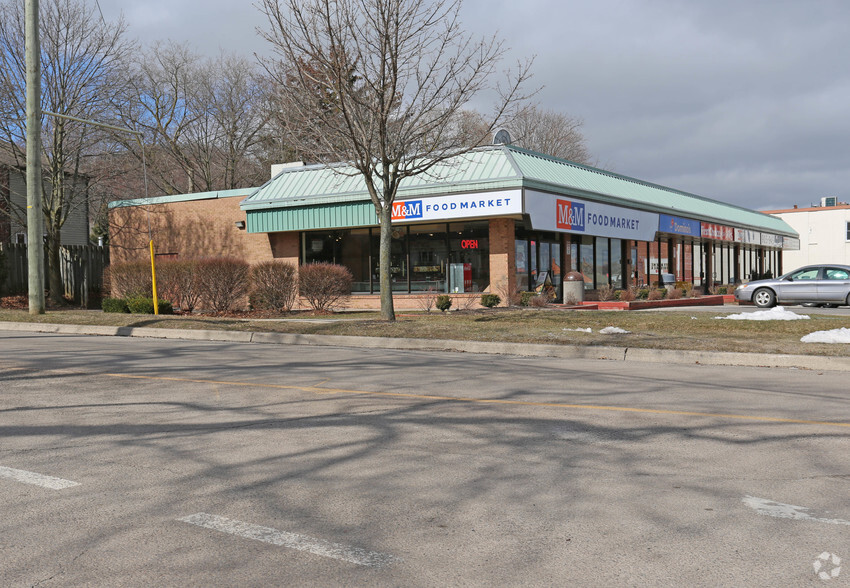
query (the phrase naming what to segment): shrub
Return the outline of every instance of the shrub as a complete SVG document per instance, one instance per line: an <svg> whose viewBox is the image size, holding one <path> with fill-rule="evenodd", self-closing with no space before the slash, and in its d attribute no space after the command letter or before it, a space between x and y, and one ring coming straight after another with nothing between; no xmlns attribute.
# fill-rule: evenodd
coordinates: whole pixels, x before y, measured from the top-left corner
<svg viewBox="0 0 850 588"><path fill-rule="evenodd" d="M501 303L501 298L496 294L482 294L480 301L481 306L488 308L492 308L496 306Z"/></svg>
<svg viewBox="0 0 850 588"><path fill-rule="evenodd" d="M209 309L215 312L229 312L248 292L250 267L248 263L240 259L229 257L218 257L198 260L196 264L196 274L199 282L200 296Z"/></svg>
<svg viewBox="0 0 850 588"><path fill-rule="evenodd" d="M450 296L446 295L439 295L436 300L436 306L440 311L444 312L448 310L452 305L452 300Z"/></svg>
<svg viewBox="0 0 850 588"><path fill-rule="evenodd" d="M665 289L654 288L648 292L647 300L660 300L664 298L667 293Z"/></svg>
<svg viewBox="0 0 850 588"><path fill-rule="evenodd" d="M520 292L519 304L522 306L530 306L532 298L536 296L536 292Z"/></svg>
<svg viewBox="0 0 850 588"><path fill-rule="evenodd" d="M505 302L505 306L508 307L517 305L520 301L520 297L519 293L509 288L509 283L507 279L503 279L496 285L496 292L501 298Z"/></svg>
<svg viewBox="0 0 850 588"><path fill-rule="evenodd" d="M725 286L721 286L717 288L717 294L721 295L725 295L727 292L727 287Z"/></svg>
<svg viewBox="0 0 850 588"><path fill-rule="evenodd" d="M137 261L112 264L105 269L105 279L110 285L110 294L114 297L126 298L135 297L152 297L152 282L151 267L149 262Z"/></svg>
<svg viewBox="0 0 850 588"><path fill-rule="evenodd" d="M196 260L165 260L157 263L156 267L157 275L157 294L163 298L169 300L183 311L192 312L201 301L202 291Z"/></svg>
<svg viewBox="0 0 850 588"><path fill-rule="evenodd" d="M598 297L600 301L609 301L614 299L614 288L610 284L606 284L598 289Z"/></svg>
<svg viewBox="0 0 850 588"><path fill-rule="evenodd" d="M641 288L637 293L637 298L643 300L648 299L650 291L649 289L645 288Z"/></svg>
<svg viewBox="0 0 850 588"><path fill-rule="evenodd" d="M637 291L634 286L630 286L630 287L624 290L620 291L619 301L634 301L637 297Z"/></svg>
<svg viewBox="0 0 850 588"><path fill-rule="evenodd" d="M340 265L328 263L314 263L301 266L298 279L300 295L305 299L314 311L329 311L346 300L351 294L353 276L349 269Z"/></svg>
<svg viewBox="0 0 850 588"><path fill-rule="evenodd" d="M126 300L126 304L129 312L135 314L154 314L154 303L153 298L141 297L133 297ZM159 314L173 314L173 309L172 304L166 300L158 300L157 305Z"/></svg>
<svg viewBox="0 0 850 588"><path fill-rule="evenodd" d="M252 291L250 297L251 304L255 309L283 312L288 312L293 308L297 295L297 268L291 264L279 261L269 261L256 264L251 268L250 277Z"/></svg>
<svg viewBox="0 0 850 588"><path fill-rule="evenodd" d="M680 299L684 296L684 291L679 288L671 288L667 293L667 299Z"/></svg>
<svg viewBox="0 0 850 588"><path fill-rule="evenodd" d="M550 297L545 294L541 293L532 297L530 300L531 307L540 308L544 307L551 301Z"/></svg>
<svg viewBox="0 0 850 588"><path fill-rule="evenodd" d="M439 295L435 287L428 287L427 289L423 290L421 294L416 297L417 304L421 310L430 313L434 307L437 296Z"/></svg>
<svg viewBox="0 0 850 588"><path fill-rule="evenodd" d="M102 300L102 310L107 313L130 313L126 300L119 298L113 298L107 297Z"/></svg>

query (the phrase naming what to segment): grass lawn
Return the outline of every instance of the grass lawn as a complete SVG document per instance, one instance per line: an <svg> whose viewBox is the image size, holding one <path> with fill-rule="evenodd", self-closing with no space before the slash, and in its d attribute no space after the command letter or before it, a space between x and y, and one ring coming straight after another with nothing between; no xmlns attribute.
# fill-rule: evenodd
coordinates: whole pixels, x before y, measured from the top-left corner
<svg viewBox="0 0 850 588"><path fill-rule="evenodd" d="M812 315L810 320L782 321L751 321L717 320L715 316L737 313L737 308L731 307L717 312L641 312L571 311L544 309L502 309L450 312L414 313L399 312L395 324L382 321L377 313L356 312L319 316L303 313L282 316L285 320L257 320L249 318L202 316L166 316L109 314L98 311L52 310L42 315L29 315L26 311L0 309L0 321L148 327L171 329L201 329L339 335L517 342L578 345L608 345L644 348L846 356L850 355L850 344L805 344L799 340L810 332L850 327L850 317ZM601 335L598 330L611 326L627 330L628 334ZM592 333L570 330L592 328Z"/></svg>

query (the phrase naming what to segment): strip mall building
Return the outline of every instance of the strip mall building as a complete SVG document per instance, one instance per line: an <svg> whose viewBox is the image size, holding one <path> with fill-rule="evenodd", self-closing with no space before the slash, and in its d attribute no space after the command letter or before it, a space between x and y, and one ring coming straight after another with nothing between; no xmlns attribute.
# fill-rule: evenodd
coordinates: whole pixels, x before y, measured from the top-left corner
<svg viewBox="0 0 850 588"><path fill-rule="evenodd" d="M509 146L482 147L444 164L426 176L406 179L399 191L393 212L392 281L398 308L415 306L415 295L428 290L458 294L531 290L550 282L561 297L561 279L569 270L582 273L589 292L610 284L615 288L656 283L666 272L702 288L745 281L758 274L782 274L782 248L799 248L798 234L779 218L650 183ZM253 263L275 258L298 264L327 261L347 266L354 275L355 305L377 307L379 232L376 213L360 178L351 168L320 166L286 167L260 188L121 201L110 204L111 227L110 242L113 262L146 258L150 220L158 257L181 258L234 255Z"/></svg>

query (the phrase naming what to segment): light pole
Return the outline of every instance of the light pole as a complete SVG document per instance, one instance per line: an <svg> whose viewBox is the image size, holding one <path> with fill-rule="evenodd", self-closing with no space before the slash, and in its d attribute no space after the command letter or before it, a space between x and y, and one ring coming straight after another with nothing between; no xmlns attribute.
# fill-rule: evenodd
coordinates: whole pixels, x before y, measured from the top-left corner
<svg viewBox="0 0 850 588"><path fill-rule="evenodd" d="M41 114L40 110L41 92L40 44L39 29L39 0L26 0L25 9L26 106L27 208L27 244L29 314L43 314L45 310L42 198L43 185L41 159Z"/></svg>

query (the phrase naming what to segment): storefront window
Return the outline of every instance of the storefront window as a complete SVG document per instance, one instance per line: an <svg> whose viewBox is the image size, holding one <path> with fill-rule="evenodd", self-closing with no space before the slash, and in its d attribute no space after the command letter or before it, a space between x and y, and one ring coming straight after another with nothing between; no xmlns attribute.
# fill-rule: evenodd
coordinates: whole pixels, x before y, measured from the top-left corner
<svg viewBox="0 0 850 588"><path fill-rule="evenodd" d="M531 239L529 242L529 249L530 255L529 259L530 275L530 290L535 288L537 284L538 272L537 243L536 239Z"/></svg>
<svg viewBox="0 0 850 588"><path fill-rule="evenodd" d="M593 281L594 275L594 256L593 237L587 236L582 236L580 246L580 271L583 275L585 284L585 289L593 289L594 285Z"/></svg>
<svg viewBox="0 0 850 588"><path fill-rule="evenodd" d="M369 292L369 229L361 229L352 231L348 230L316 232L302 233L302 263L332 263L346 266L352 271L353 277L352 292Z"/></svg>
<svg viewBox="0 0 850 588"><path fill-rule="evenodd" d="M610 266L611 282L614 288L622 288L623 282L623 270L622 247L622 241L619 239L612 239L610 241Z"/></svg>
<svg viewBox="0 0 850 588"><path fill-rule="evenodd" d="M555 289L557 300L561 299L562 291L561 287L562 279L561 246L559 242L551 243L551 276L552 284Z"/></svg>
<svg viewBox="0 0 850 588"><path fill-rule="evenodd" d="M449 251L451 252L450 267L455 266L449 286L451 292L481 292L490 287L489 254L489 229L488 222L453 223L449 225ZM462 281L454 277L463 275Z"/></svg>
<svg viewBox="0 0 850 588"><path fill-rule="evenodd" d="M609 241L607 237L596 237L596 263L595 282L596 288L600 288L609 284L610 271L609 260Z"/></svg>
<svg viewBox="0 0 850 588"><path fill-rule="evenodd" d="M487 221L464 223L394 226L390 248L392 291L397 292L418 292L432 290L439 292L479 292L489 288L489 227ZM354 278L352 291L358 293L379 292L379 260L380 228L329 231L312 231L302 233L302 263L326 262L344 265L351 270Z"/></svg>
<svg viewBox="0 0 850 588"><path fill-rule="evenodd" d="M528 253L528 241L517 239L515 243L516 271L517 285L516 284L517 291L529 291L529 276Z"/></svg>
<svg viewBox="0 0 850 588"><path fill-rule="evenodd" d="M449 255L445 229L445 224L433 225L415 225L410 227L411 291L431 291L446 292L446 272Z"/></svg>

